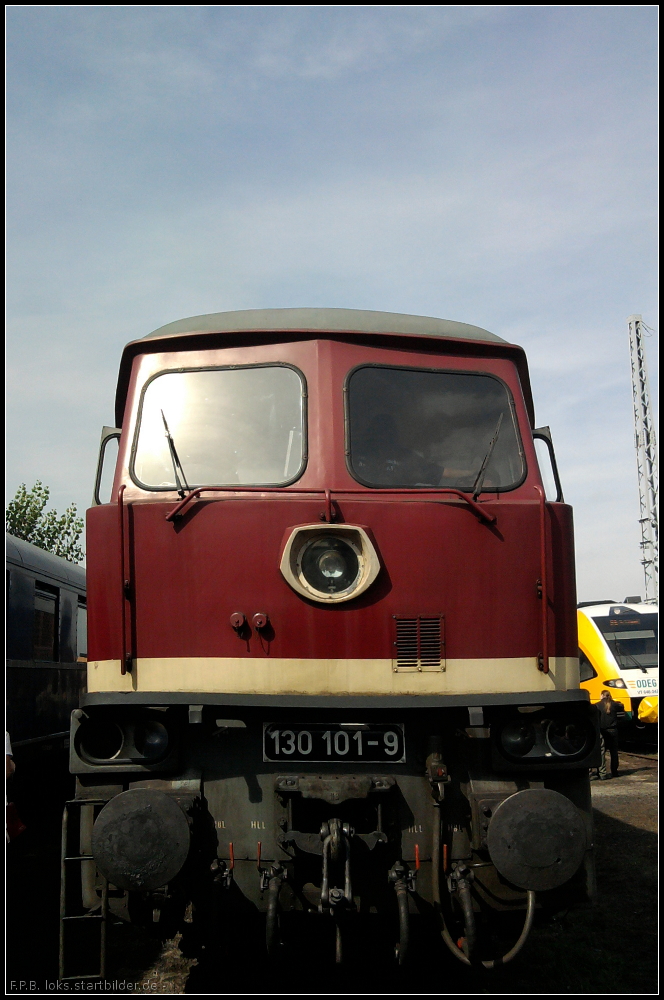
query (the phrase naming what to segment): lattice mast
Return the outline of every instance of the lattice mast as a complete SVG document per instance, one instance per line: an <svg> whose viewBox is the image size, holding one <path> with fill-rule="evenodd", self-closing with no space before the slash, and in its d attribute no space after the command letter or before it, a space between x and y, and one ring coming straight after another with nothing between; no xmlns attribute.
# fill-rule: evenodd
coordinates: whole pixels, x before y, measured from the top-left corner
<svg viewBox="0 0 664 1000"><path fill-rule="evenodd" d="M643 324L641 315L633 315L628 318L629 331L632 385L640 508L642 562L645 579L645 602L652 603L658 601L658 477L656 441L643 340Z"/></svg>

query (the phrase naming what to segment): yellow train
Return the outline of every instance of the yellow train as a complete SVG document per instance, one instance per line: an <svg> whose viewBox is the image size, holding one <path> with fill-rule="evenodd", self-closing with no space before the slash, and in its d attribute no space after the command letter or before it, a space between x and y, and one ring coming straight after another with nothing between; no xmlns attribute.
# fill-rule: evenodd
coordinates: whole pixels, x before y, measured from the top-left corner
<svg viewBox="0 0 664 1000"><path fill-rule="evenodd" d="M595 604L579 606L577 613L580 656L580 685L589 692L591 702L598 702L604 689L610 689L614 700L621 703L627 716L641 729L658 722L658 608L651 604L602 602Z"/></svg>

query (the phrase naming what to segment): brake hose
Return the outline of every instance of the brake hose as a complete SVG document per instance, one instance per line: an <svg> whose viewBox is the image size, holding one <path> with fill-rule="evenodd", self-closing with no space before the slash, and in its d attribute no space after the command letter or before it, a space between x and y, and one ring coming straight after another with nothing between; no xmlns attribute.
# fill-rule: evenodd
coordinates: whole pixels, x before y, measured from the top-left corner
<svg viewBox="0 0 664 1000"><path fill-rule="evenodd" d="M395 886L398 906L399 918L399 929L400 933L397 951L397 955L399 966L405 963L409 945L409 914L408 889L405 880L398 880Z"/></svg>
<svg viewBox="0 0 664 1000"><path fill-rule="evenodd" d="M466 941L466 956L472 964L475 955L477 942L476 926L469 880L463 876L458 882L458 895L464 917L464 925Z"/></svg>
<svg viewBox="0 0 664 1000"><path fill-rule="evenodd" d="M278 871L269 879L266 921L266 947L269 955L273 955L278 943L278 906L279 894L282 882L282 874Z"/></svg>
<svg viewBox="0 0 664 1000"><path fill-rule="evenodd" d="M442 926L441 934L444 942L455 957L465 965L470 966L474 964L457 945L452 938L445 923L440 894L440 834L441 830L440 815L440 803L434 801L434 810L432 864L432 875L434 906L438 911L440 915ZM513 959L523 948L532 927L535 911L535 892L528 889L526 915L521 933L514 946L504 955L500 959L482 960L481 965L487 969L493 969L505 964ZM474 915L470 923L474 927ZM464 900L462 895L462 904L471 900ZM464 915L466 918L466 906L464 906Z"/></svg>

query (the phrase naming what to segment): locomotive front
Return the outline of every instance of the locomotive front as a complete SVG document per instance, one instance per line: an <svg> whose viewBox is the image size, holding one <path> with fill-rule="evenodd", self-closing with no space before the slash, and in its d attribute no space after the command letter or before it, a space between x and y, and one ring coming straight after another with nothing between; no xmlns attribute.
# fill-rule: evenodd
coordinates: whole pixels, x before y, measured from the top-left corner
<svg viewBox="0 0 664 1000"><path fill-rule="evenodd" d="M477 327L435 319L348 310L276 310L214 314L176 323L126 347L120 372L116 417L119 452L111 501L90 508L87 527L89 631L88 692L72 720L71 759L81 811L81 856L93 856L86 883L89 908L102 891L118 912L160 914L191 902L200 922L221 911L228 925L263 913L268 952L274 949L297 912L312 912L335 926L337 959L341 961L345 932L377 913L393 928L399 962L406 958L410 922L415 916L437 920L449 949L464 963L507 961L525 940L537 901L554 907L587 898L592 886L592 834L588 770L598 759L596 722L579 681L571 510L560 497L547 501L534 447L534 416L523 350ZM479 930L487 913L523 910L522 936L507 955L494 955Z"/></svg>

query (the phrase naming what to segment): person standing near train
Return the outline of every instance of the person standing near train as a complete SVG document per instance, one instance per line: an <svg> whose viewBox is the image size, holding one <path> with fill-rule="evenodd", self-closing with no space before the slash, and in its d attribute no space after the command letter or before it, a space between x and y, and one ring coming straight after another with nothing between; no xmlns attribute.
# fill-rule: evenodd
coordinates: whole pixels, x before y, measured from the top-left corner
<svg viewBox="0 0 664 1000"><path fill-rule="evenodd" d="M8 780L15 770L15 766L9 733L6 730L6 780Z"/></svg>
<svg viewBox="0 0 664 1000"><path fill-rule="evenodd" d="M617 716L620 705L613 700L611 692L603 689L598 707L600 718L601 761L598 772L598 777L602 780L617 776L619 765ZM607 753L610 759L610 774L607 770Z"/></svg>
<svg viewBox="0 0 664 1000"><path fill-rule="evenodd" d="M15 770L15 766L9 733L6 730L6 790L7 788L7 783ZM6 792L6 842L9 842L10 838L9 826L10 822L10 805L7 799L7 789Z"/></svg>

